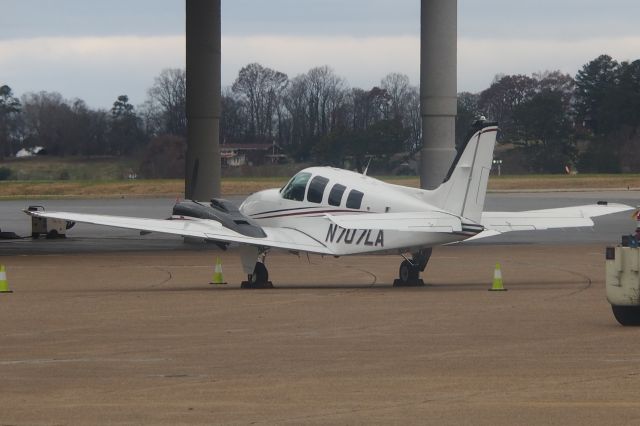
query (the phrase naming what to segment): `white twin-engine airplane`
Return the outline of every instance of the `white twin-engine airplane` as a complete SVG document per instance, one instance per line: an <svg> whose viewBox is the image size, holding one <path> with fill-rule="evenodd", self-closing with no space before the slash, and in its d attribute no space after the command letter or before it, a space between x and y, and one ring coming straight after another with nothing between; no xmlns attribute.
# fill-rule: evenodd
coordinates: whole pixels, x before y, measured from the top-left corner
<svg viewBox="0 0 640 426"><path fill-rule="evenodd" d="M435 190L424 190L389 184L364 175L345 170L326 167L314 167L299 171L283 188L266 190L250 195L238 208L226 200L215 199L209 204L186 200L175 204L171 219L153 219L59 212L26 211L35 216L139 230L143 233L156 232L179 235L213 242L224 248L233 243L241 244L240 253L244 270L248 277L243 287L271 287L264 262L267 252L272 249L280 249L297 254L303 252L336 257L359 254L400 254L403 258L395 285L421 285L420 272L424 271L434 246L475 239L511 231L593 226L592 217L630 210L629 206L618 204L592 205L520 212L483 212L497 129L496 123L476 122L476 132L459 152L445 181Z"/></svg>

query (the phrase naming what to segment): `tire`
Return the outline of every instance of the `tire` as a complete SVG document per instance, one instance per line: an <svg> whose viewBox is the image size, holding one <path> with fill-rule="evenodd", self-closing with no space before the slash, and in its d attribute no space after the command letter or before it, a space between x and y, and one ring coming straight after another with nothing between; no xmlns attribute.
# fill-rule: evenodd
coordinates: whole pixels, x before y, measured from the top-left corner
<svg viewBox="0 0 640 426"><path fill-rule="evenodd" d="M411 283L416 283L419 278L419 270L412 263L405 259L401 264L399 270L399 278L401 282L406 284Z"/></svg>
<svg viewBox="0 0 640 426"><path fill-rule="evenodd" d="M261 262L257 262L254 269L253 273L251 276L251 283L255 284L258 283L268 283L268 271L265 265Z"/></svg>
<svg viewBox="0 0 640 426"><path fill-rule="evenodd" d="M640 326L640 306L626 306L612 305L612 310L614 315L616 319L621 325L626 326Z"/></svg>

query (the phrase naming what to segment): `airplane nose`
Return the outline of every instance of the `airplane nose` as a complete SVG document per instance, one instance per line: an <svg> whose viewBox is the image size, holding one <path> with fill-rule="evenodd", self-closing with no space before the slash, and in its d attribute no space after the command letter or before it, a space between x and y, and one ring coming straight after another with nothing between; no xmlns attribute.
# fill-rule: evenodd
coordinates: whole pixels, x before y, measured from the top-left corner
<svg viewBox="0 0 640 426"><path fill-rule="evenodd" d="M240 206L240 211L244 214L250 214L254 213L252 210L255 205L261 201L263 197L262 198L261 192L257 192L249 195L242 203Z"/></svg>

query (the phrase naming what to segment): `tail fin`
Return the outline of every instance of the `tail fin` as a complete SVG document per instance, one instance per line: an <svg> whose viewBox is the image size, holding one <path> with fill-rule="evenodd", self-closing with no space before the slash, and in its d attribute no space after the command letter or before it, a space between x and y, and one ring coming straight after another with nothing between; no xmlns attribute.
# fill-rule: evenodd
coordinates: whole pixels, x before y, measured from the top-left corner
<svg viewBox="0 0 640 426"><path fill-rule="evenodd" d="M445 210L479 223L481 219L487 188L489 173L491 168L496 137L498 128L496 123L484 122L479 122L477 127L480 127L459 151L444 182L437 188L431 192L429 196L431 203Z"/></svg>

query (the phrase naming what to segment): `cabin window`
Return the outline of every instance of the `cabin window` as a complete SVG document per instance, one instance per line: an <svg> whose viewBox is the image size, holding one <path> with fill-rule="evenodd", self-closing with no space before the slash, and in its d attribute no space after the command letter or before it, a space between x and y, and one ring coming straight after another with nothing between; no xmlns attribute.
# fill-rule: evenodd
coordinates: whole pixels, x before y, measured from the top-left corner
<svg viewBox="0 0 640 426"><path fill-rule="evenodd" d="M311 180L307 194L307 201L315 203L321 203L322 201L325 189L329 181L330 180L326 178L321 176L316 176Z"/></svg>
<svg viewBox="0 0 640 426"><path fill-rule="evenodd" d="M311 173L298 173L292 178L282 191L282 197L286 199L298 201L303 201L307 184L311 176Z"/></svg>
<svg viewBox="0 0 640 426"><path fill-rule="evenodd" d="M342 201L343 195L346 189L345 185L337 184L335 185L334 185L330 192L329 196L328 203L333 206L340 206Z"/></svg>
<svg viewBox="0 0 640 426"><path fill-rule="evenodd" d="M361 192L356 190L352 190L349 194L346 205L347 208L356 209L360 209L362 201L364 194Z"/></svg>

